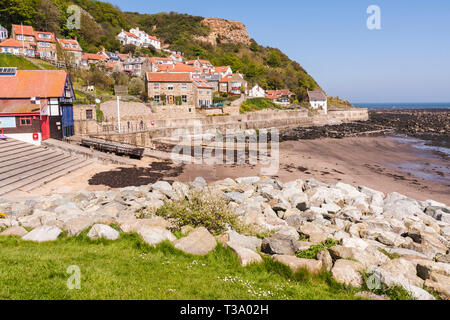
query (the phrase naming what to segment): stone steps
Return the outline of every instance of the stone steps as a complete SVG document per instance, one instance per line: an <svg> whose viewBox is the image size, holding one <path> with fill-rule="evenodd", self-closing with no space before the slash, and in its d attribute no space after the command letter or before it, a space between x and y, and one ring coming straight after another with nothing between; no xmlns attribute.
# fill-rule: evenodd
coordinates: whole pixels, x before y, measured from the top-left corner
<svg viewBox="0 0 450 320"><path fill-rule="evenodd" d="M5 141L0 141L0 195L6 194L19 189L26 191L30 191L69 173L91 164L92 162L55 150L50 150L12 139Z"/></svg>

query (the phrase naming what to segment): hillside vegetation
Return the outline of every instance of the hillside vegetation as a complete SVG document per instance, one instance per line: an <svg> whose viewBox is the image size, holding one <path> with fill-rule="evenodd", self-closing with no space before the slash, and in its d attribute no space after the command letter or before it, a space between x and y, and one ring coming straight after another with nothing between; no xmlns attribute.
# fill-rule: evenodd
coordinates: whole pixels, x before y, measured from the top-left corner
<svg viewBox="0 0 450 320"><path fill-rule="evenodd" d="M59 37L73 38L77 37L81 46L85 52L96 52L103 46L110 51L133 52L134 48L127 46L123 47L115 37L122 29L128 30L132 27L138 27L150 34L160 38L163 42L163 46L175 50L184 52L186 60L198 58L210 60L214 65L230 65L234 71L243 73L250 86L258 84L267 89L282 89L287 88L296 94L301 102L307 100L307 90L313 90L321 87L317 83L298 62L292 60L279 49L261 46L252 38L249 45L238 43L221 43L221 39L217 38L217 45L196 40L211 33L210 28L202 23L203 17L189 15L172 12L168 13L144 14L133 12L123 12L117 7L107 2L87 0L0 0L0 24L9 29L11 25L23 23L33 25L37 30L52 31ZM70 4L76 4L82 8L81 23L81 30L69 30L65 24L69 16L67 9ZM135 52L143 55L161 55L152 49Z"/></svg>

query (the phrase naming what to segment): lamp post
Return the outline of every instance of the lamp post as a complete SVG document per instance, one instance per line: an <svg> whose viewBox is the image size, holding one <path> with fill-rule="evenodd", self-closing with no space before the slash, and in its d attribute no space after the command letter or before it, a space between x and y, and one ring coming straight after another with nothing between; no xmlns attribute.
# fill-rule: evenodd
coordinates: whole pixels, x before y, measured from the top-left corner
<svg viewBox="0 0 450 320"><path fill-rule="evenodd" d="M118 123L118 132L121 133L120 115L120 96L117 96L117 107Z"/></svg>

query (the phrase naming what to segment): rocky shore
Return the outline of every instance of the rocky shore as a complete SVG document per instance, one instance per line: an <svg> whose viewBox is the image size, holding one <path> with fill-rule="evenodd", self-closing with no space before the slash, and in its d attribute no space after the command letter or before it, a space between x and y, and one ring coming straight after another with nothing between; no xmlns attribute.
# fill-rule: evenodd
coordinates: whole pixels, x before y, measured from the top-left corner
<svg viewBox="0 0 450 320"><path fill-rule="evenodd" d="M435 292L441 299L450 299L450 206L432 200L418 201L397 193L386 194L362 186L356 187L342 183L326 184L313 179L283 183L275 179L252 177L220 180L208 186L203 178L199 177L191 183L157 181L153 184L108 191L87 192L83 191L65 195L55 194L23 202L0 200L0 212L6 214L0 220L1 236L18 236L27 241L54 241L64 232L69 236L75 236L88 229L87 236L93 239L102 238L114 240L120 237L120 233L136 232L148 244L155 245L163 241L170 241L178 249L194 255L208 254L219 242L236 253L242 265L262 262L261 255L267 255L295 271L306 269L313 274L327 269L337 281L347 285L376 291L381 287L401 286L415 299L435 299ZM156 214L158 209L168 204L183 201L192 197L193 192L211 195L212 199L224 200L232 214L248 231L239 233L227 224L224 232L213 236L207 226L199 224L195 226L183 225L179 221ZM182 232L182 236L177 238L175 234ZM370 293L370 297L381 298Z"/></svg>
<svg viewBox="0 0 450 320"><path fill-rule="evenodd" d="M369 110L369 120L365 122L360 121L335 125L328 125L321 127L298 128L286 131L282 134L281 139L283 141L304 139L331 138L339 138L370 135L385 135L400 134L429 141L432 145L450 148L450 110L446 109L427 109L419 110L397 109Z"/></svg>

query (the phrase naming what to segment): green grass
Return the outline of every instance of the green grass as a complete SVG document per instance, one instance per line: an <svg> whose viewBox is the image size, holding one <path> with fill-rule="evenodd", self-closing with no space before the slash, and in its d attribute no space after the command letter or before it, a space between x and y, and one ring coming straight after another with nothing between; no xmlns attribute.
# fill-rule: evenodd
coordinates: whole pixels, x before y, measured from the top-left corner
<svg viewBox="0 0 450 320"><path fill-rule="evenodd" d="M30 59L37 64L43 68L41 69L48 70L59 70L62 68L59 68L44 60L38 59Z"/></svg>
<svg viewBox="0 0 450 320"><path fill-rule="evenodd" d="M0 56L0 67L17 67L19 71L20 70L38 70L40 69L26 59L22 57L9 54L1 53Z"/></svg>
<svg viewBox="0 0 450 320"><path fill-rule="evenodd" d="M266 109L281 109L282 107L276 104L270 100L265 98L254 98L246 100L240 107L240 112L242 113L261 110Z"/></svg>
<svg viewBox="0 0 450 320"><path fill-rule="evenodd" d="M212 252L202 257L188 255L176 249L169 243L163 243L154 248L147 245L135 234L124 234L116 241L97 240L93 241L86 237L86 232L75 238L61 237L56 242L41 243L25 242L15 237L0 237L1 254L0 259L0 299L186 299L190 300L209 299L354 299L355 289L345 287L336 283L327 272L314 277L303 271L293 275L290 269L266 257L263 264L241 267L236 256L229 250L219 246ZM69 290L66 284L70 274L65 272L70 265L77 265L81 271L81 290Z"/></svg>
<svg viewBox="0 0 450 320"><path fill-rule="evenodd" d="M336 241L330 238L323 242L317 245L312 245L309 249L305 250L301 250L297 252L296 251L296 256L300 258L309 259L316 259L318 253L332 247L337 245Z"/></svg>

